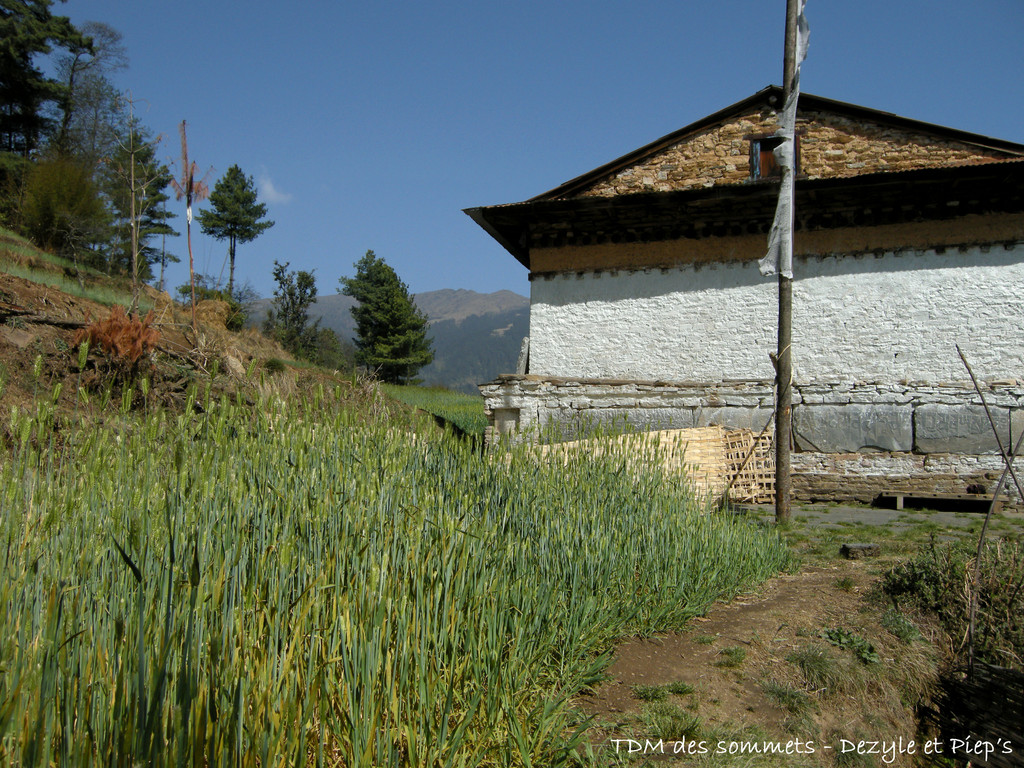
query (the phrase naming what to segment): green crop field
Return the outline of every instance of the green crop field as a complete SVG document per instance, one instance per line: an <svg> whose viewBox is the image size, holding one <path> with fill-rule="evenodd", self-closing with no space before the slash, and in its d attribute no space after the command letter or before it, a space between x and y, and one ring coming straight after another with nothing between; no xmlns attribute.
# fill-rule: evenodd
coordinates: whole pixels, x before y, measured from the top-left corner
<svg viewBox="0 0 1024 768"><path fill-rule="evenodd" d="M225 399L204 402L201 414L155 411L70 430L42 400L34 413L7 413L5 456L0 466L0 639L0 764L24 766L332 766L551 765L568 757L582 730L570 698L601 676L614 638L680 627L717 598L748 587L787 566L787 549L775 534L693 504L678 483L653 473L638 475L614 455L545 464L525 449L483 456L448 434L424 438L341 406L339 393L323 390L290 406L269 398L247 409Z"/></svg>
<svg viewBox="0 0 1024 768"><path fill-rule="evenodd" d="M488 423L484 411L483 397L435 387L430 388L417 386L383 385L384 391L393 398L438 417L469 435L482 435Z"/></svg>

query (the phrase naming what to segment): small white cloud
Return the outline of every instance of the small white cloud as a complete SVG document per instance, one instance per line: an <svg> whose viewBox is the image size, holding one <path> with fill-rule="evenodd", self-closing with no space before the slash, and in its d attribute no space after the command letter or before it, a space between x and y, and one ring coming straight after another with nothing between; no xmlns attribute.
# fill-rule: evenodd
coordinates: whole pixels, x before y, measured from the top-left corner
<svg viewBox="0 0 1024 768"><path fill-rule="evenodd" d="M277 189L267 173L263 171L256 180L259 188L260 196L264 201L275 204L288 204L292 199L292 194L283 192Z"/></svg>

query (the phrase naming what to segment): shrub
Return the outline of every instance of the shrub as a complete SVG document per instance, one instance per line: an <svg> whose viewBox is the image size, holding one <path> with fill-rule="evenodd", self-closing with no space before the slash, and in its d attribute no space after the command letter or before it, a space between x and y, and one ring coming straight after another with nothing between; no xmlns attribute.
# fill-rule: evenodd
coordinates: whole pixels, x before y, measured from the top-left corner
<svg viewBox="0 0 1024 768"><path fill-rule="evenodd" d="M141 320L136 316L132 317L127 315L122 307L115 305L106 319L93 322L77 332L72 343L77 347L87 341L90 349L100 349L105 354L109 375L131 381L138 373L140 362L144 356L156 348L159 338L159 332L151 326L153 315L152 310Z"/></svg>
<svg viewBox="0 0 1024 768"><path fill-rule="evenodd" d="M21 213L25 233L40 247L64 254L70 254L100 240L105 216L103 202L87 168L72 159L60 158L37 162L28 173Z"/></svg>
<svg viewBox="0 0 1024 768"><path fill-rule="evenodd" d="M997 665L1024 668L1024 546L1019 542L998 541L986 546L981 558L974 648L977 659ZM892 569L883 579L882 590L897 606L906 605L937 617L945 632L952 638L966 638L968 630L975 555L962 545L949 545L940 548L934 543L915 560L903 563Z"/></svg>
<svg viewBox="0 0 1024 768"><path fill-rule="evenodd" d="M279 358L273 357L275 358L269 358L264 361L264 368L268 373L273 374L281 373L285 370L286 366L285 362Z"/></svg>

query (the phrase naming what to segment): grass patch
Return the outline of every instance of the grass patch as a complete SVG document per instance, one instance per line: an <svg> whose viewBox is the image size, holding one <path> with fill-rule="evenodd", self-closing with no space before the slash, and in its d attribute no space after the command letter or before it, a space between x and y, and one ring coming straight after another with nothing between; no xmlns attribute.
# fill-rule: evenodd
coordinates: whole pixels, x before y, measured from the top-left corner
<svg viewBox="0 0 1024 768"><path fill-rule="evenodd" d="M855 588L856 584L852 577L848 576L844 576L835 580L834 585L837 589L846 592L852 592Z"/></svg>
<svg viewBox="0 0 1024 768"><path fill-rule="evenodd" d="M881 764L877 757L866 750L851 749L847 751L835 750L833 757L836 766L840 768L878 768ZM853 743L868 742L879 740L877 735L858 729L853 733L833 731L829 737L830 743L839 745L843 739Z"/></svg>
<svg viewBox="0 0 1024 768"><path fill-rule="evenodd" d="M636 698L646 702L657 702L666 700L669 694L681 696L691 694L694 690L693 686L683 681L677 681L664 685L636 685L631 687L631 691Z"/></svg>
<svg viewBox="0 0 1024 768"><path fill-rule="evenodd" d="M665 686L669 693L676 695L687 695L694 692L694 687L690 684L683 681L676 681Z"/></svg>
<svg viewBox="0 0 1024 768"><path fill-rule="evenodd" d="M728 668L736 668L742 665L746 657L747 653L746 649L738 646L732 646L721 649L719 652L720 659L716 662L716 666Z"/></svg>
<svg viewBox="0 0 1024 768"><path fill-rule="evenodd" d="M793 715L801 716L815 709L816 705L806 692L787 684L778 682L770 679L762 683L762 689L767 697L777 705Z"/></svg>
<svg viewBox="0 0 1024 768"><path fill-rule="evenodd" d="M99 285L81 284L75 279L55 272L38 270L18 264L6 264L3 271L38 284L50 286L70 295L91 300L107 306L121 305L127 307L131 302L131 292L108 284ZM145 312L153 307L153 301L140 292L139 301L140 311Z"/></svg>
<svg viewBox="0 0 1024 768"><path fill-rule="evenodd" d="M817 646L806 646L795 651L785 658L798 668L807 686L812 690L829 693L834 690L838 681L838 672L834 660L826 650Z"/></svg>
<svg viewBox="0 0 1024 768"><path fill-rule="evenodd" d="M73 260L42 250L27 239L7 229L0 227L0 263L3 263L5 271L11 271L11 267L20 267L39 272L54 272L63 273L69 276L81 276L87 278L98 278L109 281L109 276L101 270L82 264L76 264Z"/></svg>
<svg viewBox="0 0 1024 768"><path fill-rule="evenodd" d="M695 739L700 736L703 725L701 718L693 712L687 711L669 702L655 702L644 706L642 716L646 731L655 738L673 741L679 741L683 739Z"/></svg>
<svg viewBox="0 0 1024 768"><path fill-rule="evenodd" d="M667 700L668 692L665 687L654 685L636 685L631 687L631 691L635 697L643 701L652 702Z"/></svg>
<svg viewBox="0 0 1024 768"><path fill-rule="evenodd" d="M916 625L911 620L894 608L890 608L883 615L881 619L881 625L895 636L905 643L911 643L922 638L921 634Z"/></svg>

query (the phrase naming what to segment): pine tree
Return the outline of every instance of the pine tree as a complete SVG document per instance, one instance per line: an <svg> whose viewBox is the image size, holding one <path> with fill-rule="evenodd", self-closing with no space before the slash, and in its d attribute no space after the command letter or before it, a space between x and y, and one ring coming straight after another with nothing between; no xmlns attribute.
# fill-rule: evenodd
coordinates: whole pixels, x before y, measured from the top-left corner
<svg viewBox="0 0 1024 768"><path fill-rule="evenodd" d="M374 372L384 382L401 384L412 383L417 372L433 360L432 342L427 336L428 319L416 306L407 287L398 277L394 270L370 250L355 266L357 271L355 278L341 278L343 293L356 299L358 303L351 311L356 323L356 362Z"/></svg>
<svg viewBox="0 0 1024 768"><path fill-rule="evenodd" d="M0 152L8 152L28 157L38 145L42 136L53 122L45 113L48 106L60 104L67 94L67 86L47 75L37 66L37 57L52 53L54 46L73 51L89 50L92 42L75 28L67 17L51 15L52 0L0 0L0 108Z"/></svg>
<svg viewBox="0 0 1024 768"><path fill-rule="evenodd" d="M251 241L274 225L274 221L260 221L266 214L266 205L257 202L257 194L251 177L246 177L238 165L232 165L221 180L215 186L209 198L213 210L203 210L198 213L198 220L204 233L220 240L227 239L229 244L229 258L230 262L228 288L229 296L233 291L233 279L235 263L236 244Z"/></svg>

